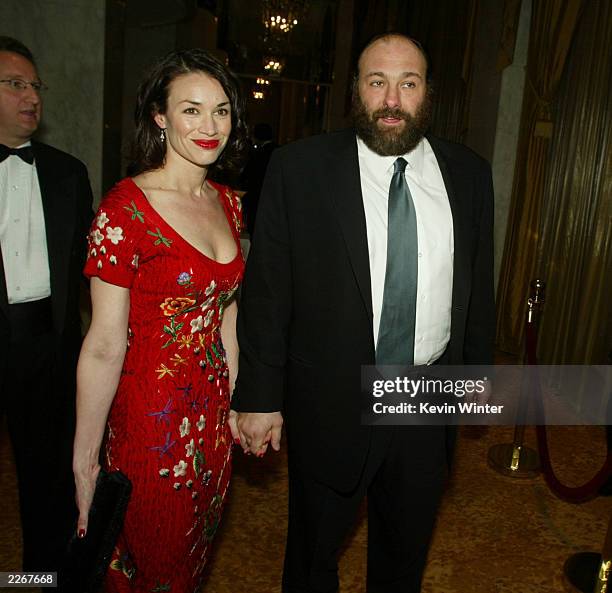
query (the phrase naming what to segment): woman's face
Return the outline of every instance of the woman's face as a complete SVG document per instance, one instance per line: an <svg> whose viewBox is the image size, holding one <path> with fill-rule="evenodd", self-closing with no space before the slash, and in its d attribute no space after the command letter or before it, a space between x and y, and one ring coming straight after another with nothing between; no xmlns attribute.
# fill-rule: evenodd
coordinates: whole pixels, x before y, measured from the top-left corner
<svg viewBox="0 0 612 593"><path fill-rule="evenodd" d="M160 128L165 129L167 150L166 155L166 163L175 157L182 158L198 166L207 167L211 165L217 160L227 143L231 130L231 107L230 102L221 85L217 80L202 72L194 72L177 77L170 83L166 114L155 114L154 120Z"/></svg>

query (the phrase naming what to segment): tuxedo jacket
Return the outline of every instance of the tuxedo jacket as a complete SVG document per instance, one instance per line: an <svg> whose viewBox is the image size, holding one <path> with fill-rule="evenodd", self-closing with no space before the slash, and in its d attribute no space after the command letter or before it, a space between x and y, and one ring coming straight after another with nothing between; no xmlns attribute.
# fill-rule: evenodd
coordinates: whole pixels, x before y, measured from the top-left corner
<svg viewBox="0 0 612 593"><path fill-rule="evenodd" d="M50 281L53 324L60 362L74 366L78 352L81 332L80 328L79 299L83 265L85 260L87 231L92 219L92 193L85 164L68 154L45 144L33 140L32 144L42 199L50 273ZM0 341L2 349L7 349L10 337L10 327L8 319L8 300L2 259L0 256ZM6 357L6 350L0 350L2 355L1 366Z"/></svg>
<svg viewBox="0 0 612 593"><path fill-rule="evenodd" d="M276 150L269 165L257 215L257 225L246 267L238 315L239 373L231 407L239 411L269 412L281 410L285 419L290 454L313 478L345 492L356 484L366 458L372 427L361 426L360 366L375 364L375 352L368 248L355 133L348 130L302 140ZM443 176L453 218L454 248L451 326L447 355L449 364L491 364L494 324L493 274L493 196L490 165L466 147L428 137Z"/></svg>

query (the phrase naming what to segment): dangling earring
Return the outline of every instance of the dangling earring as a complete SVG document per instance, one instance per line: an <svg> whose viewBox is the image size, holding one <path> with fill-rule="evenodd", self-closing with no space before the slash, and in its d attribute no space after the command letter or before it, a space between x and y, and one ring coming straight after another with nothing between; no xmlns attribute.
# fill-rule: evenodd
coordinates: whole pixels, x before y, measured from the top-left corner
<svg viewBox="0 0 612 593"><path fill-rule="evenodd" d="M164 141L165 143L166 137L165 129L161 129L160 135L160 139L163 145Z"/></svg>

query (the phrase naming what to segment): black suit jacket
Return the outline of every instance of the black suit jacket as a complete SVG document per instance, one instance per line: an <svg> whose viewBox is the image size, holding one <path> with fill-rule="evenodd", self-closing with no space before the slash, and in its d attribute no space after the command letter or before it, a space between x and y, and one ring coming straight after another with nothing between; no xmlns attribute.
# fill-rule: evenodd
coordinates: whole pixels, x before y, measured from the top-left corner
<svg viewBox="0 0 612 593"><path fill-rule="evenodd" d="M86 167L82 162L68 154L45 144L33 141L32 144L42 198L50 272L51 296L54 331L57 337L58 353L62 361L73 367L78 353L80 338L79 294L82 277L82 270L86 254L86 234L92 218L92 194ZM3 348L7 348L10 332L6 283L2 261L0 256L0 340ZM3 351L1 365L6 358Z"/></svg>
<svg viewBox="0 0 612 593"><path fill-rule="evenodd" d="M284 411L291 454L319 480L341 490L349 490L357 483L366 455L372 428L360 425L360 366L374 364L371 291L366 228L354 131L349 130L303 140L274 151L260 200L257 228L247 263L238 318L238 335L240 347L239 375L231 407L239 411ZM429 138L442 172L452 212L454 232L454 269L449 364L491 364L494 323L493 279L493 200L490 166L469 149L434 138Z"/></svg>

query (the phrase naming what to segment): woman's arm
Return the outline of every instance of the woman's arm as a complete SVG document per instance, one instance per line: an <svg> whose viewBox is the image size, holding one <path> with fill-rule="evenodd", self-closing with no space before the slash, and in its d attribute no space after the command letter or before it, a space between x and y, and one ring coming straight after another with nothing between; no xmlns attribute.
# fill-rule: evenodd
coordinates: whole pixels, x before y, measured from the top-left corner
<svg viewBox="0 0 612 593"><path fill-rule="evenodd" d="M221 336L226 355L226 357L229 373L229 378L230 400L234 390L238 369L238 361L239 351L236 332L237 304L235 299L225 308L221 325ZM234 443L240 443L240 436L237 428L236 421L237 413L230 409L228 421Z"/></svg>
<svg viewBox="0 0 612 593"><path fill-rule="evenodd" d="M118 385L126 349L129 306L129 289L115 286L95 277L91 279L92 321L81 350L77 370L77 422L74 446L73 467L75 476L77 495L77 504L79 508L78 533L81 538L85 535L87 528L87 520L99 469L99 454L109 410Z"/></svg>

